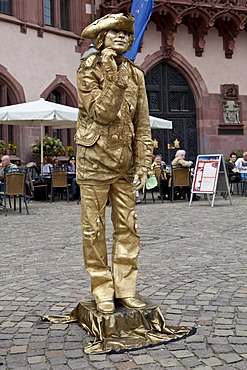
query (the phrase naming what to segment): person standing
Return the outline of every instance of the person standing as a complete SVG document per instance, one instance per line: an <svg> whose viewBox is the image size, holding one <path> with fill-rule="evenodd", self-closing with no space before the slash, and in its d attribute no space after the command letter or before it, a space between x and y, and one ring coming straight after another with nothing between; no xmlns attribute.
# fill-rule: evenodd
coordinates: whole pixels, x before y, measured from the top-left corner
<svg viewBox="0 0 247 370"><path fill-rule="evenodd" d="M106 314L113 313L115 308L113 299L117 299L126 307L132 309L145 309L145 303L136 298L137 264L138 255L140 250L140 240L136 228L135 197L136 190L143 188L147 177L147 172L151 165L153 146L151 134L148 105L143 70L122 55L131 47L133 40L134 17L130 14L121 14L109 14L95 21L83 30L82 34L83 38L95 39L95 46L98 51L82 60L78 70L78 92L79 110L77 128L75 139L78 146L76 161L77 182L80 186L82 218L84 263L91 278L91 290L99 312ZM111 204L111 217L114 229L113 236L112 259L112 268L108 263L105 232L105 212L108 196Z"/></svg>

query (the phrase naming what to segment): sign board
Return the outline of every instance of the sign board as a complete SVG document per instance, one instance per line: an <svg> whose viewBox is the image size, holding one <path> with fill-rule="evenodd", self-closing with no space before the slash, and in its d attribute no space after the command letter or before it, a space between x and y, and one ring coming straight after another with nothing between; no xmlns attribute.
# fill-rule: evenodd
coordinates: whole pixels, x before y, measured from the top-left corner
<svg viewBox="0 0 247 370"><path fill-rule="evenodd" d="M220 192L229 198L230 204L232 204L230 190L226 168L224 159L222 154L210 154L208 155L198 155L197 157L191 192L190 205L191 205L194 192L195 193L200 194L206 194L211 205L213 208L216 192ZM213 195L211 201L209 195Z"/></svg>

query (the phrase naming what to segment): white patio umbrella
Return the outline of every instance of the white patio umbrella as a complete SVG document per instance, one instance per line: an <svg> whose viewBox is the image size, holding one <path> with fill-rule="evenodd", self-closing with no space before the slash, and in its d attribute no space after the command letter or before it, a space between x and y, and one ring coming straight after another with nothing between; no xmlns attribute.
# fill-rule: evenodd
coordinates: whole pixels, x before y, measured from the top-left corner
<svg viewBox="0 0 247 370"><path fill-rule="evenodd" d="M42 98L38 100L30 102L6 106L0 108L0 120L2 124L6 124L23 126L40 127L41 129L41 169L43 169L43 148L44 126L55 126L59 121L59 128L69 128L75 127L77 119L78 112L78 108L63 105L47 101Z"/></svg>
<svg viewBox="0 0 247 370"><path fill-rule="evenodd" d="M172 121L167 120L151 116L150 117L150 124L152 129L172 129Z"/></svg>
<svg viewBox="0 0 247 370"><path fill-rule="evenodd" d="M172 121L167 120L159 118L153 116L149 116L150 118L150 125L152 129L172 129ZM53 124L54 128L62 128L62 124L61 126L59 122L58 122L56 122ZM71 128L72 127L76 127L76 124L72 124Z"/></svg>

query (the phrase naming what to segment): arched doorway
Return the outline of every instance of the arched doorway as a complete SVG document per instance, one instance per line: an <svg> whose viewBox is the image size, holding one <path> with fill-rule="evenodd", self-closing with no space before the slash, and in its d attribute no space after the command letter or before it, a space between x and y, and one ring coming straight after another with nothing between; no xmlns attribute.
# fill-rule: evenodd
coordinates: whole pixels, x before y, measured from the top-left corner
<svg viewBox="0 0 247 370"><path fill-rule="evenodd" d="M149 103L150 115L171 120L173 123L173 130L152 130L152 137L158 141L158 148L153 149L155 154L161 153L166 163L170 163L174 156L176 149L168 149L168 144L174 145L174 140L178 139L180 143L180 148L185 149L187 153L186 158L195 162L197 154L196 110L195 107L195 101L191 90L185 78L173 67L165 62L161 62L151 69L146 76L146 86L148 99Z"/></svg>

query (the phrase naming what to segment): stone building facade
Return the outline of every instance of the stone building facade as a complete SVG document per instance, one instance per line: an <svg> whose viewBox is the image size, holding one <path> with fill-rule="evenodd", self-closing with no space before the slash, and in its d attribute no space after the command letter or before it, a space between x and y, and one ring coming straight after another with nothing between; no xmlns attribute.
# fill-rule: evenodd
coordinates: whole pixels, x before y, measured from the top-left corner
<svg viewBox="0 0 247 370"><path fill-rule="evenodd" d="M247 123L247 71L244 66L247 53L247 4L245 0L168 0L157 0L135 62L143 68L146 74L146 82L151 116L173 120L173 130L153 130L153 136L158 146L154 151L162 154L166 161L170 161L174 154L174 149L168 149L168 143L171 148L175 139L179 140L180 146L188 152L188 158L194 160L197 154L210 153L221 153L227 157L231 151L247 150L247 136L245 127ZM104 0L60 0L40 0L0 1L0 34L1 38L0 77L0 106L43 98L73 106L77 106L76 73L81 55L89 48L89 41L80 38L81 30L95 18L111 12L130 11L132 1ZM19 148L19 155L25 160L30 159L30 146L34 139L39 137L39 130L31 128L19 128L1 125L0 138L14 141ZM57 132L47 127L47 133L60 136L65 146L73 144L74 129ZM1 8L1 4L11 4L11 15ZM48 8L52 3L54 8Z"/></svg>

